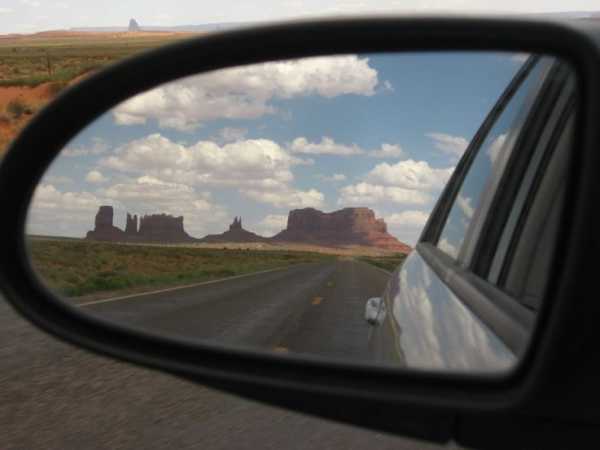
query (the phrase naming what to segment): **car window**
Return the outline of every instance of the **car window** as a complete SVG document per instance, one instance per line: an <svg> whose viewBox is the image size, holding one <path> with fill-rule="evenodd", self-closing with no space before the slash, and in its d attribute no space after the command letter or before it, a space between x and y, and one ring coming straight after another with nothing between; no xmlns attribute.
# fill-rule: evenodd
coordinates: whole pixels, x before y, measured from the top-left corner
<svg viewBox="0 0 600 450"><path fill-rule="evenodd" d="M438 248L453 258L458 259L467 235L481 206L483 198L490 187L494 185L493 181L500 178L515 144L522 124L531 108L535 94L539 88L547 66L542 62L538 62L532 68L503 110L502 110L482 142L450 210L447 219L437 243ZM487 192L491 197L491 192Z"/></svg>
<svg viewBox="0 0 600 450"><path fill-rule="evenodd" d="M563 142L571 136L572 126L567 126L567 117L572 117L573 100L575 89L575 79L571 76L564 84L560 96L547 98L546 102L553 112L544 118L544 127L539 134L538 141L534 148L526 170L522 173L514 175L519 177L518 190L512 200L510 209L487 275L483 274L491 283L498 284L501 271L512 241L518 238L519 230L519 224L524 218L531 206L531 201L538 187L540 175L547 169L549 159L557 146L564 148L571 148ZM564 178L564 166L560 175L554 174L554 184L558 184L556 180ZM559 198L555 191L552 196ZM559 209L555 203L553 209Z"/></svg>
<svg viewBox="0 0 600 450"><path fill-rule="evenodd" d="M565 193L568 182L568 157L573 144L574 114L572 110L561 111L560 123L549 123L548 127L556 138L555 142L545 151L553 156L541 171L539 186L528 190L528 200L514 233L510 238L512 242L504 245L501 240L488 279L494 283L498 283L503 290L529 308L535 310L539 309L551 271L551 266L557 242L556 238L561 222ZM509 229L507 234L513 232Z"/></svg>

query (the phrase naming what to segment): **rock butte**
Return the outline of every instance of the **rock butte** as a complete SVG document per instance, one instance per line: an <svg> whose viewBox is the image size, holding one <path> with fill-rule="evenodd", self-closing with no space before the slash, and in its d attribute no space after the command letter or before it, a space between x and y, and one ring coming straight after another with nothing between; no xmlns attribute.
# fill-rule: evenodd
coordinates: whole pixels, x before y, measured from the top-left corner
<svg viewBox="0 0 600 450"><path fill-rule="evenodd" d="M387 225L383 219L377 219L371 209L363 207L357 208L345 208L328 214L313 208L291 210L288 216L287 228L273 237L273 241L279 241L334 246L346 246L350 245L375 247L407 253L411 250L410 246L401 242L387 232Z"/></svg>
<svg viewBox="0 0 600 450"><path fill-rule="evenodd" d="M112 206L101 206L95 218L95 230L87 232L86 239L102 241L123 242L138 242L171 243L192 242L196 240L190 236L185 232L183 224L184 216L176 217L165 214L146 215L139 218L139 229L138 226L138 219L137 215L131 216L128 212L125 231L113 225L113 221L114 211Z"/></svg>
<svg viewBox="0 0 600 450"><path fill-rule="evenodd" d="M139 218L139 229L138 225L138 216L127 214L126 226L124 231L113 225L113 206L101 206L95 218L95 228L86 235L87 239L104 241L125 242L180 243L188 242L211 243L296 243L331 247L360 246L373 247L405 253L412 249L388 233L385 221L377 218L370 208L346 208L329 213L310 208L292 210L289 214L286 229L271 238L266 238L244 229L241 217L236 217L228 230L220 234L208 235L201 239L196 239L187 234L184 229L184 218L163 214L147 215Z"/></svg>
<svg viewBox="0 0 600 450"><path fill-rule="evenodd" d="M224 242L241 243L268 242L271 240L251 232L244 229L243 230L241 217L235 217L233 223L229 226L229 230L223 232L225 233L209 235L199 240L199 242L210 243L226 243Z"/></svg>

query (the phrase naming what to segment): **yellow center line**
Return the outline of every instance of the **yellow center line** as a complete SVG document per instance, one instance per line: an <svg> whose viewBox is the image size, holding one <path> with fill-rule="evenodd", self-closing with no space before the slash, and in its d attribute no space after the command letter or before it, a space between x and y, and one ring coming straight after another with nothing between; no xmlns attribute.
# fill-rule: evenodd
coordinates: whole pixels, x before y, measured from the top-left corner
<svg viewBox="0 0 600 450"><path fill-rule="evenodd" d="M323 300L323 298L321 297L316 297L312 300L312 304L315 305L319 305Z"/></svg>

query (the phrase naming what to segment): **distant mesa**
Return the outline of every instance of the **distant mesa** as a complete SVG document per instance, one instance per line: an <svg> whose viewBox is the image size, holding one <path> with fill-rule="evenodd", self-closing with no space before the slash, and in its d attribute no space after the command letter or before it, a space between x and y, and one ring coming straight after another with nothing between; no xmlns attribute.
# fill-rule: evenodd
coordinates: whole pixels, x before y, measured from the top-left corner
<svg viewBox="0 0 600 450"><path fill-rule="evenodd" d="M199 240L199 242L208 243L223 243L227 242L234 243L246 243L261 242L265 243L270 241L270 239L258 235L242 228L242 217L235 217L233 223L230 225L228 230L220 234L209 235Z"/></svg>
<svg viewBox="0 0 600 450"><path fill-rule="evenodd" d="M165 214L161 214L145 215L139 218L139 229L138 227L138 215L131 216L128 212L127 215L126 226L124 231L113 225L114 211L112 206L101 206L96 216L94 230L88 232L85 238L91 240L121 242L177 243L196 241L196 240L185 232L183 224L184 219L183 216L177 217Z"/></svg>
<svg viewBox="0 0 600 450"><path fill-rule="evenodd" d="M372 247L404 253L410 252L411 248L388 233L385 221L375 217L375 213L370 208L345 208L328 214L313 208L296 209L289 212L286 229L271 238L264 237L244 229L241 217L235 217L228 230L220 234L213 234L197 239L187 234L184 228L184 216L176 217L165 214L146 215L141 217L127 213L125 231L113 225L113 206L101 206L96 216L94 230L87 232L86 239L102 241L158 243L264 243L281 244L286 243L315 245L329 247L344 247L351 246Z"/></svg>
<svg viewBox="0 0 600 450"><path fill-rule="evenodd" d="M112 206L101 206L95 218L95 225L94 230L87 233L86 238L89 239L104 241L121 241L125 240L125 233L119 228L114 226L113 223L114 212Z"/></svg>
<svg viewBox="0 0 600 450"><path fill-rule="evenodd" d="M128 29L129 32L137 32L141 31L141 29L137 21L133 18L131 18L129 22Z"/></svg>
<svg viewBox="0 0 600 450"><path fill-rule="evenodd" d="M373 210L363 207L357 208L345 208L328 214L313 208L291 210L288 216L287 228L273 237L274 241L290 242L331 246L363 246L374 247L407 253L411 250L410 246L401 242L387 232L387 225L383 219L377 219Z"/></svg>

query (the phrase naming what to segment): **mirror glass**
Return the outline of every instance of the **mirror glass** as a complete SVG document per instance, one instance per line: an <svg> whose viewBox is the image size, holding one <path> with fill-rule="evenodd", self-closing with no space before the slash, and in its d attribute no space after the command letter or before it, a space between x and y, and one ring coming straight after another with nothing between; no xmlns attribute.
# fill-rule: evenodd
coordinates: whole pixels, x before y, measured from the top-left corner
<svg viewBox="0 0 600 450"><path fill-rule="evenodd" d="M500 52L415 52L339 55L270 62L215 71L177 80L137 95L97 118L63 149L40 182L30 206L26 231L32 266L41 281L62 301L84 313L154 334L214 345L357 363L441 371L500 372L512 368L524 352L543 301L560 211L567 150L571 142L576 93L575 75L566 63L550 56Z"/></svg>

